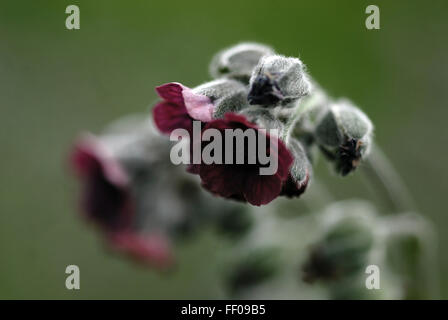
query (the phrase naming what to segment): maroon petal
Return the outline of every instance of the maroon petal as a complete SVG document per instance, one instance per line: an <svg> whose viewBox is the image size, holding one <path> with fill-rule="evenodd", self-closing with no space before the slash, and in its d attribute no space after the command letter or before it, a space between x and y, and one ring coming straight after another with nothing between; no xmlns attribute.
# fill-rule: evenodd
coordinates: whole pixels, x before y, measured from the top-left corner
<svg viewBox="0 0 448 320"><path fill-rule="evenodd" d="M224 197L228 198L233 196L236 194L241 194L243 185L245 178L244 173L237 170L231 170L238 168L234 168L230 165L208 165L202 164L200 168L199 176L200 175L203 187L205 188L214 194Z"/></svg>
<svg viewBox="0 0 448 320"><path fill-rule="evenodd" d="M106 148L104 148L100 141L90 134L86 134L79 139L76 143L70 158L71 163L75 171L79 176L90 176L94 171L101 170L108 181L112 184L122 187L126 187L128 183L128 179L127 175L116 160L109 153Z"/></svg>
<svg viewBox="0 0 448 320"><path fill-rule="evenodd" d="M177 82L169 83L156 87L156 89L159 96L167 102L177 105L181 108L186 110L187 114L193 119L202 121L203 122L208 122L212 120L213 115L215 108L210 98L204 95L194 93L193 90Z"/></svg>
<svg viewBox="0 0 448 320"><path fill-rule="evenodd" d="M102 144L92 136L86 136L78 141L71 156L71 161L75 170L81 178L82 186L81 200L82 210L88 219L100 227L107 231L124 230L130 225L132 213L132 205L128 183L128 177L118 162L110 155L106 151Z"/></svg>
<svg viewBox="0 0 448 320"><path fill-rule="evenodd" d="M183 89L188 87L186 87L179 83L173 82L174 83L169 83L156 87L156 90L159 96L166 101L169 102L185 107L184 102L184 98L182 94Z"/></svg>
<svg viewBox="0 0 448 320"><path fill-rule="evenodd" d="M247 201L253 205L259 206L267 204L276 198L279 194L281 190L282 181L275 175L268 176L258 175L252 175L245 181L244 195Z"/></svg>
<svg viewBox="0 0 448 320"><path fill-rule="evenodd" d="M226 113L224 118L229 126L231 127L235 126L239 127L242 126L247 128L251 128L258 129L258 127L254 124L248 121L247 118L241 115L234 113Z"/></svg>
<svg viewBox="0 0 448 320"><path fill-rule="evenodd" d="M272 141L272 146L273 150L269 150L269 155L272 152L276 152L278 157L278 169L276 173L280 178L282 180L286 180L289 173L289 169L293 163L294 158L283 142L279 139L266 133L267 141ZM218 119L211 122L206 125L205 129L214 128L220 130L229 129L227 128L235 129L239 128L245 130L250 128L255 129L259 129L256 125L250 122L243 116L233 113L227 113L224 119ZM270 147L270 144L267 145Z"/></svg>
<svg viewBox="0 0 448 320"><path fill-rule="evenodd" d="M156 105L153 109L153 118L155 123L157 127L162 133L169 134L174 130L180 128L185 129L189 132L193 131L192 130L192 118L188 115L187 111L184 106L168 102L161 102Z"/></svg>
<svg viewBox="0 0 448 320"><path fill-rule="evenodd" d="M249 129L259 129L256 125L247 121L245 117L237 114L231 113L226 113L224 118L214 120L206 124L205 129L213 128L218 130L233 129L240 129L244 130Z"/></svg>
<svg viewBox="0 0 448 320"><path fill-rule="evenodd" d="M191 168L190 171L199 172L203 187L215 194L228 198L245 199L250 203L257 206L269 203L279 195L281 191L283 183L287 179L290 168L293 162L293 157L290 152L283 143L277 137L266 134L267 142L272 142L272 146L268 143L270 148L267 153L270 155L277 154L278 168L276 173L270 176L264 175L260 175L261 164L240 164L210 165L200 164L199 169L196 167ZM226 129L241 129L244 131L248 129L253 129L258 130L257 126L247 120L244 116L232 113L227 113L224 118L220 119L214 120L206 124L204 129L214 128L222 132Z"/></svg>
<svg viewBox="0 0 448 320"><path fill-rule="evenodd" d="M200 172L200 166L201 168L200 164L189 164L186 169L187 172L193 174L198 175Z"/></svg>

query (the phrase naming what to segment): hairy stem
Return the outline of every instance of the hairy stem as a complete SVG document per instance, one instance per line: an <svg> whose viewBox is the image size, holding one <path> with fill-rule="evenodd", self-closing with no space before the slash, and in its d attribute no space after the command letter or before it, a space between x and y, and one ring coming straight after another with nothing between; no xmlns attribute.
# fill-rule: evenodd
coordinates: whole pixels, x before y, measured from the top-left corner
<svg viewBox="0 0 448 320"><path fill-rule="evenodd" d="M372 147L372 153L366 158L363 172L368 176L370 182L374 184L376 188L387 201L394 212L401 212L409 210L416 210L415 204L407 188L399 175L389 160L380 148L375 143Z"/></svg>

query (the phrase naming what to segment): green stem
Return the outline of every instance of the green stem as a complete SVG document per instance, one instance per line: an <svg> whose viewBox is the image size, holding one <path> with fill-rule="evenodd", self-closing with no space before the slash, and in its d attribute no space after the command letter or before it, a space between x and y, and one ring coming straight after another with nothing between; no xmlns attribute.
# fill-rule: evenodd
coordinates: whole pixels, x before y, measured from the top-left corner
<svg viewBox="0 0 448 320"><path fill-rule="evenodd" d="M373 145L371 154L365 159L364 171L367 175L371 183L375 184L377 190L379 190L395 212L402 212L416 209L415 204L406 186L399 175L386 156L377 145Z"/></svg>
<svg viewBox="0 0 448 320"><path fill-rule="evenodd" d="M312 212L321 212L326 206L335 201L334 197L327 188L317 177L313 177L312 183L307 191L302 196L305 203Z"/></svg>

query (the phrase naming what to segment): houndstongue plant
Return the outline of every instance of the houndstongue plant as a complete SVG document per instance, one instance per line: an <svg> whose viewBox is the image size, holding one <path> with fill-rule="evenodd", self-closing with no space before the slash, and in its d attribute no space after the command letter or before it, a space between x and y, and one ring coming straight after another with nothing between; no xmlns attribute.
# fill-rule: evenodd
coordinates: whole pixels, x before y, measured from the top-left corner
<svg viewBox="0 0 448 320"><path fill-rule="evenodd" d="M433 281L428 280L428 265L433 265L431 230L427 222L415 214L402 214L393 219L378 216L378 211L366 202L347 201L323 207L329 194L313 175L313 169L321 154L333 166L336 173L344 177L356 170L364 160L364 168L385 192L392 205L391 211L406 212L414 208L408 204L406 191L379 148L373 145L373 124L365 114L348 99L331 99L310 75L300 59L279 55L270 47L254 43L243 43L218 52L208 68L214 80L194 87L175 82L160 85L155 89L161 100L151 109L155 128L146 116L122 120L98 136L90 134L82 136L75 145L71 158L73 166L82 182L81 202L83 215L100 230L110 247L148 265L162 269L173 267L175 260L174 246L206 224L212 225L235 241L228 252L223 279L229 296L252 298L410 298L434 296ZM170 163L171 143L163 135L186 142L190 161L185 168ZM382 291L369 291L365 285L365 270L368 265L377 266L388 283L383 282ZM288 204L307 190L312 181L311 195L302 200L313 214L290 218L276 213L287 211L293 213L297 207ZM226 140L228 130L243 133L242 144L221 149L214 146L219 135ZM268 165L259 154L254 158L250 151L255 145L276 164L274 173L262 174ZM195 149L208 150L217 161L206 161L201 151L198 158ZM249 140L249 131L254 132L255 140ZM199 130L199 140L194 137Z"/></svg>

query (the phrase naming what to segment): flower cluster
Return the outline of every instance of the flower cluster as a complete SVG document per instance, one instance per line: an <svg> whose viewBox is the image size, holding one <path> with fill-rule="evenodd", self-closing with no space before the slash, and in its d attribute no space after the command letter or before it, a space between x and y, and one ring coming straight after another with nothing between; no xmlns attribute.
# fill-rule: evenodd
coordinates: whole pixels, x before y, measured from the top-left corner
<svg viewBox="0 0 448 320"><path fill-rule="evenodd" d="M256 131L274 145L274 150L268 148L267 153L276 152L277 171L271 175L261 176L258 169L264 165L259 161L255 163L221 163L205 164L201 161L188 167L189 172L199 175L203 187L216 196L243 201L258 206L267 204L279 196L298 197L306 190L312 175L312 149L318 147L330 161L334 162L337 171L344 175L354 170L369 150L373 128L372 124L365 114L345 100L333 101L325 96L308 74L301 59L276 54L272 48L260 44L250 43L243 43L221 51L211 60L210 73L214 80L193 88L174 82L161 85L155 89L162 100L153 109L154 122L161 132L168 135L177 129L185 129L191 139L194 121L200 123L201 130L214 129L223 133L227 130ZM199 144L203 150L210 142L190 141L190 146ZM266 134L266 130L277 129L278 135ZM243 152L245 160L249 157L246 148L234 152Z"/></svg>
<svg viewBox="0 0 448 320"><path fill-rule="evenodd" d="M152 110L155 127L163 134L168 135L181 128L190 138L197 123L201 137L209 129L226 136L227 130L256 132L255 141L243 140L243 145L232 145L233 149L214 150L233 160L239 157L244 161L214 162L199 161L190 164L186 171L197 176L193 176L168 162L170 151L167 141L154 132L150 121L124 120L99 136L86 134L76 142L71 157L72 166L82 182L81 204L84 216L101 230L112 247L131 256L144 263L163 268L172 265L174 261L172 246L173 241L199 223L210 219L210 212L214 212L219 225L234 226L221 221L230 213L237 211L244 218L240 205L217 202L217 197L205 196L195 179L200 179L200 185L211 194L226 199L232 199L258 206L268 204L279 196L294 197L300 196L308 186L312 174L313 148L319 148L335 165L338 171L344 175L356 168L361 158L368 153L373 125L361 111L345 100L331 101L310 77L299 59L276 54L272 48L256 43L243 43L221 51L212 59L210 70L213 80L193 88L174 82L158 86L156 90L161 99ZM250 144L254 144L276 163L274 172L262 176L261 171L267 166L258 155L250 162ZM197 141L190 141L190 153L197 144L201 150L211 149L211 138Z"/></svg>
<svg viewBox="0 0 448 320"><path fill-rule="evenodd" d="M337 174L346 176L355 170L373 147L373 125L367 116L348 99L331 99L309 74L299 58L280 56L270 47L254 43L242 43L221 51L213 57L209 69L212 80L192 88L174 81L155 88L160 100L152 109L153 120L147 114L124 119L112 125L100 135L84 134L76 142L70 155L70 162L81 183L81 211L85 219L96 227L110 248L148 266L164 270L175 266L175 246L206 224L214 226L220 233L239 240L230 254L234 264L227 267L225 280L230 295L246 298L278 298L310 298L308 290L313 283L326 285L326 295L331 298L416 298L431 290L420 261L425 258L431 244L431 228L415 214L404 214L394 217L380 217L374 208L365 202L347 201L333 204L320 213L291 217L281 216L280 211L298 211L288 200L277 201L277 205L259 208L270 203L278 197L290 198L302 196L313 178L313 166L321 154L333 166ZM387 278L379 291L365 291L365 266L380 266L382 276ZM178 151L186 152L190 160L186 169L173 165L172 155ZM173 147L163 135L169 135L172 141L180 139L179 148ZM274 214L258 214L268 210ZM318 201L322 202L318 191Z"/></svg>

